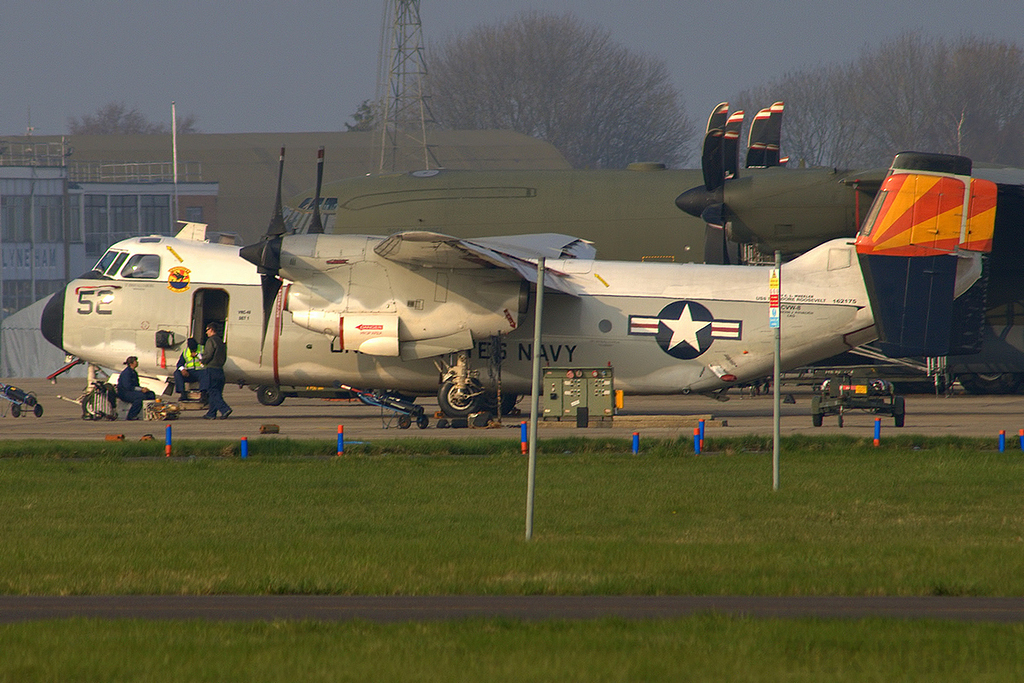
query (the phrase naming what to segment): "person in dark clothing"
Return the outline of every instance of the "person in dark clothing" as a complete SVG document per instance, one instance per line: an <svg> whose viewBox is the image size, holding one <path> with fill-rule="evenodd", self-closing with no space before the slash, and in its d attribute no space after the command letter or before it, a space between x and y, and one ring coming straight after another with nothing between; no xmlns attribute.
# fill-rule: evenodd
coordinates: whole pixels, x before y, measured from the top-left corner
<svg viewBox="0 0 1024 683"><path fill-rule="evenodd" d="M219 411L223 420L229 417L233 411L224 400L222 395L225 384L224 366L227 356L226 346L218 334L218 326L212 322L207 324L206 331L207 336L202 355L202 362L207 376L206 380L208 385L208 412L204 415L204 419L216 419Z"/></svg>
<svg viewBox="0 0 1024 683"><path fill-rule="evenodd" d="M174 374L175 390L182 401L186 399L186 382L200 382L200 390L205 390L203 379L204 372L202 368L197 341L193 338L189 338L183 351L179 358Z"/></svg>
<svg viewBox="0 0 1024 683"><path fill-rule="evenodd" d="M117 395L119 399L132 404L126 420L138 420L144 400L155 400L155 393L141 387L136 369L138 365L138 360L136 356L129 356L123 364L127 367L119 374L117 385Z"/></svg>

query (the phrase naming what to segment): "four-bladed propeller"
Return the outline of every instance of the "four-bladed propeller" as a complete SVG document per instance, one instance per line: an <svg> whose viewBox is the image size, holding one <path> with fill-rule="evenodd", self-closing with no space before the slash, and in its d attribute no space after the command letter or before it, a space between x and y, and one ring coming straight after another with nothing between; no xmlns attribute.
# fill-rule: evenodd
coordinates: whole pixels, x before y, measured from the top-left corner
<svg viewBox="0 0 1024 683"><path fill-rule="evenodd" d="M238 255L257 266L261 277L263 308L263 333L261 343L265 343L267 330L275 302L282 284L279 276L283 238L288 232L283 216L282 189L285 150L282 146L280 156L276 199L273 217L263 238L258 242L241 248ZM316 193L313 216L308 232L314 234L323 234L324 230L320 212L320 199L323 175L324 147L318 149L318 161Z"/></svg>
<svg viewBox="0 0 1024 683"><path fill-rule="evenodd" d="M266 233L259 242L241 248L238 255L257 266L261 279L263 310L263 330L261 342L261 349L266 337L267 328L275 300L281 287L281 281L279 277L281 244L287 229L283 216L282 199L282 186L285 149L283 146L280 153L276 200L274 212Z"/></svg>
<svg viewBox="0 0 1024 683"><path fill-rule="evenodd" d="M727 264L737 261L737 245L729 240L726 228L729 208L725 200L726 182L739 178L739 138L745 112L741 110L728 114L728 103L721 103L715 107L709 119L702 150L701 162L704 184L683 192L675 200L677 207L689 214L703 219L706 224L705 262ZM783 111L783 102L776 102L771 107L761 110L751 124L746 162L746 168L761 168L780 165L781 118Z"/></svg>

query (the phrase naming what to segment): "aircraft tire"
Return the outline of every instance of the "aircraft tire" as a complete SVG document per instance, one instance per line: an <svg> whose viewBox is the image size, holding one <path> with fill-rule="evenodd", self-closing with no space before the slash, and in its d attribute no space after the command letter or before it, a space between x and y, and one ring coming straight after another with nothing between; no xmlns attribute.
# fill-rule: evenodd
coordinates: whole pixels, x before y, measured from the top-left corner
<svg viewBox="0 0 1024 683"><path fill-rule="evenodd" d="M966 373L958 376L959 381L966 391L973 394L1016 394L1020 388L1022 379L1019 373Z"/></svg>
<svg viewBox="0 0 1024 683"><path fill-rule="evenodd" d="M454 382L445 382L438 393L438 401L440 409L449 417L465 417L474 412L478 412L483 401L484 395L480 390L479 385L474 382L469 386L469 391L461 390Z"/></svg>
<svg viewBox="0 0 1024 683"><path fill-rule="evenodd" d="M812 414L812 423L814 427L821 427L823 424L823 415L817 412Z"/></svg>
<svg viewBox="0 0 1024 683"><path fill-rule="evenodd" d="M503 393L501 397L501 405L500 416L506 416L512 415L520 396L516 394ZM498 415L498 406L497 395L493 392L488 392L480 407Z"/></svg>
<svg viewBox="0 0 1024 683"><path fill-rule="evenodd" d="M256 389L256 393L258 402L266 406L277 406L282 404L285 399L285 397L279 386L273 385L259 385Z"/></svg>
<svg viewBox="0 0 1024 683"><path fill-rule="evenodd" d="M894 426L901 429L905 423L905 399L901 396L896 396L894 399L893 408Z"/></svg>

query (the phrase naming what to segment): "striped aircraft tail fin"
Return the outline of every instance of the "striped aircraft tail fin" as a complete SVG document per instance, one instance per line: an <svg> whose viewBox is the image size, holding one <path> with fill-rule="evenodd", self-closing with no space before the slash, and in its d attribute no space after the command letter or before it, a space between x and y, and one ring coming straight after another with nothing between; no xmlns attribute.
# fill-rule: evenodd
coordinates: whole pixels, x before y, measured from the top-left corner
<svg viewBox="0 0 1024 683"><path fill-rule="evenodd" d="M856 245L879 335L878 347L890 357L913 356L937 356L969 352L980 337L985 298L984 255L992 249L997 192L995 183L971 177L971 159L958 156L909 152L897 155L857 237Z"/></svg>

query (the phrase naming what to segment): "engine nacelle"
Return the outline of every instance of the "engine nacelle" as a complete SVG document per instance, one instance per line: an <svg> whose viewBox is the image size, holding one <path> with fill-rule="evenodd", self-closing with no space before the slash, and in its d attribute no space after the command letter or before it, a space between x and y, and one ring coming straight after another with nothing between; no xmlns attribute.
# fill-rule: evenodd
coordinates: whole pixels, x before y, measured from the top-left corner
<svg viewBox="0 0 1024 683"><path fill-rule="evenodd" d="M513 331L522 321L528 308L530 285L509 271L476 267L438 268L398 263L381 256L365 246L382 239L331 235L286 236L281 254L281 276L286 279L295 278L283 291L285 307L297 325L338 340L340 348L375 355L423 358L471 348L475 340Z"/></svg>
<svg viewBox="0 0 1024 683"><path fill-rule="evenodd" d="M292 312L292 319L295 324L315 332L339 339L340 350L349 350L370 355L385 356L399 356L398 315L348 315L333 311L315 310Z"/></svg>

